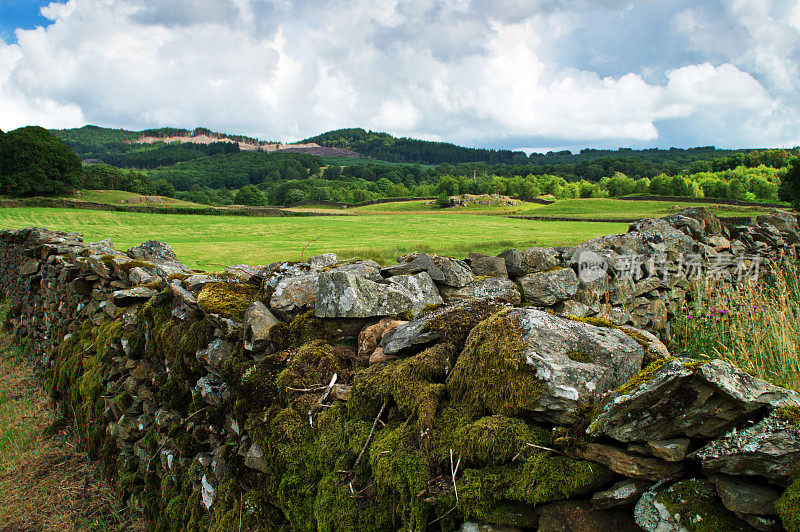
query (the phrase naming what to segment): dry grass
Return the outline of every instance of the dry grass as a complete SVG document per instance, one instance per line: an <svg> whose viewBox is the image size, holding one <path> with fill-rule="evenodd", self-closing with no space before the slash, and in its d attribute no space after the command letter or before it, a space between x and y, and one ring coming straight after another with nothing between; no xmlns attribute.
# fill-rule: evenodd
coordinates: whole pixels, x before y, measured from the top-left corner
<svg viewBox="0 0 800 532"><path fill-rule="evenodd" d="M141 523L131 517L128 512L118 512L119 504L107 482L102 481L98 464L91 462L87 455L76 447L75 438L65 432L49 436L44 436L44 430L54 421L54 413L49 399L44 392L42 383L33 371L34 364L23 356L19 348L12 345L8 335L4 334L0 336L0 531L143 530Z"/></svg>
<svg viewBox="0 0 800 532"><path fill-rule="evenodd" d="M709 283L695 295L695 300L701 303L686 311L677 321L677 348L686 350L688 355L695 358L721 358L731 362L753 375L784 387L800 391L800 277L800 267L796 261L780 263L770 261L766 266L770 271L760 282L747 282L735 289L719 283Z"/></svg>

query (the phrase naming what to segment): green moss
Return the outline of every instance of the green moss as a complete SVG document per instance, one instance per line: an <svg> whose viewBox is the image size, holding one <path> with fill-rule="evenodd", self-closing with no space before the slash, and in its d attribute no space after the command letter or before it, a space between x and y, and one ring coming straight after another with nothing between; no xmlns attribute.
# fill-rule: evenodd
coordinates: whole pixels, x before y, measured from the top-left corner
<svg viewBox="0 0 800 532"><path fill-rule="evenodd" d="M167 284L163 280L160 279L153 281L143 284L144 287L152 290L159 291L165 290L167 288Z"/></svg>
<svg viewBox="0 0 800 532"><path fill-rule="evenodd" d="M780 408L775 411L775 415L780 418L785 420L794 425L800 426L800 407L794 406L788 406Z"/></svg>
<svg viewBox="0 0 800 532"><path fill-rule="evenodd" d="M514 417L535 411L544 391L544 383L537 378L535 373L523 358L524 346L520 324L504 310L479 324L469 335L464 349L447 379L447 386L453 401L467 405L476 414L487 412Z"/></svg>
<svg viewBox="0 0 800 532"><path fill-rule="evenodd" d="M800 475L798 475L775 503L776 510L785 529L789 532L800 532Z"/></svg>
<svg viewBox="0 0 800 532"><path fill-rule="evenodd" d="M458 455L465 461L465 465L479 466L490 465L496 465L509 462L523 449L526 443L532 443L549 440L548 435L544 429L536 428L530 426L522 420L499 415L485 417L462 426L455 433Z"/></svg>
<svg viewBox="0 0 800 532"><path fill-rule="evenodd" d="M331 346L319 339L305 344L295 353L291 356L286 366L277 377L276 384L279 394L287 404L295 399L309 397L306 393L289 390L288 387L303 389L315 386L324 386L329 383L334 373L336 373L338 382L350 382L349 369L336 357Z"/></svg>
<svg viewBox="0 0 800 532"><path fill-rule="evenodd" d="M579 351L571 350L567 352L567 355L571 360L582 363L590 363L591 359L588 354Z"/></svg>
<svg viewBox="0 0 800 532"><path fill-rule="evenodd" d="M449 343L457 352L463 348L468 335L476 325L485 320L495 313L507 307L503 304L490 300L477 300L467 302L441 314L429 321L421 331L423 333L436 331L440 333L442 342Z"/></svg>
<svg viewBox="0 0 800 532"><path fill-rule="evenodd" d="M651 340L645 335L636 331L620 327L607 319L598 317L579 317L568 315L561 315L563 318L584 323L598 327L610 328L620 330L635 341L644 348L646 348L651 344Z"/></svg>
<svg viewBox="0 0 800 532"><path fill-rule="evenodd" d="M167 281L170 283L174 280L178 280L182 282L191 276L190 274L180 272L176 272L171 274L167 277Z"/></svg>
<svg viewBox="0 0 800 532"><path fill-rule="evenodd" d="M156 266L149 262L134 259L127 262L122 263L118 265L121 270L128 274L134 268L150 269L152 270L156 268Z"/></svg>
<svg viewBox="0 0 800 532"><path fill-rule="evenodd" d="M677 482L656 496L656 500L665 506L668 511L674 515L679 515L679 523L690 532L721 532L750 530L750 527L740 520L731 512L724 507L716 495L716 490L707 482L690 479Z"/></svg>
<svg viewBox="0 0 800 532"><path fill-rule="evenodd" d="M616 390L622 394L626 394L652 379L657 372L668 362L673 358L665 358L654 361L635 376Z"/></svg>
<svg viewBox="0 0 800 532"><path fill-rule="evenodd" d="M449 370L452 366L453 352L449 344L438 344L417 355L372 366L359 372L354 382L348 406L355 418L370 419L375 416L383 403L393 401L406 419L413 419L421 433L432 427L439 403L446 390L444 381Z"/></svg>
<svg viewBox="0 0 800 532"><path fill-rule="evenodd" d="M266 296L259 288L249 284L220 282L206 285L197 296L197 303L206 313L213 313L237 321L242 321L244 313L253 302L262 300Z"/></svg>

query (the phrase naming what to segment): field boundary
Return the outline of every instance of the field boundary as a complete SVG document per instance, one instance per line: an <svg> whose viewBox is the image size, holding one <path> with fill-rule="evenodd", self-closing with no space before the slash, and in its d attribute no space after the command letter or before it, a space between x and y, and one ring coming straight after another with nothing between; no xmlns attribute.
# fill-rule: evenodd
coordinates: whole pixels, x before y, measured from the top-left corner
<svg viewBox="0 0 800 532"><path fill-rule="evenodd" d="M160 214L183 214L206 215L256 216L271 217L279 216L294 217L321 216L349 216L345 213L297 212L275 207L248 207L226 208L209 206L205 207L163 206L128 205L119 205L81 201L75 201L53 198L29 198L17 200L0 200L0 207L5 208L31 207L80 209L115 212L126 212Z"/></svg>
<svg viewBox="0 0 800 532"><path fill-rule="evenodd" d="M535 221L551 221L574 222L590 222L595 223L599 222L612 223L631 223L642 219L642 217L604 218L589 218L571 217L549 216L533 216L507 215L506 217L515 219ZM736 225L752 225L754 217L744 216L731 216L727 217L723 216L718 216L722 223L729 226Z"/></svg>
<svg viewBox="0 0 800 532"><path fill-rule="evenodd" d="M684 203L719 204L725 205L740 206L783 208L788 207L780 203L763 202L759 202L740 200L725 198L698 198L683 196L670 196L648 195L642 195L640 196L623 196L609 199L615 199L627 201L664 201L668 202L672 201Z"/></svg>

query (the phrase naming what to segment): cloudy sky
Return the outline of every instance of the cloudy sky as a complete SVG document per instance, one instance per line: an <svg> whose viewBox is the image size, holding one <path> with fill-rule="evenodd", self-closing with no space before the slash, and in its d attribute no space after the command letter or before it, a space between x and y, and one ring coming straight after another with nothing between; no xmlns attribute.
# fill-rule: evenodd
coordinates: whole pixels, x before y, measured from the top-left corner
<svg viewBox="0 0 800 532"><path fill-rule="evenodd" d="M61 128L90 124L137 129L161 126L204 127L276 140L294 140L341 127L358 127L473 146L535 149L698 146L755 147L800 145L800 0L72 0L52 3L35 0L0 0L0 130L32 124Z"/></svg>

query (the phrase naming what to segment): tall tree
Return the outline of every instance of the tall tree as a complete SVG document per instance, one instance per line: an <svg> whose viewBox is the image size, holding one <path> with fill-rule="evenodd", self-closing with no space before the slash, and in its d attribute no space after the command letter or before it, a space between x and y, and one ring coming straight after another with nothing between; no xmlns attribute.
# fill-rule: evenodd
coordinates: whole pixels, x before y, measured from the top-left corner
<svg viewBox="0 0 800 532"><path fill-rule="evenodd" d="M0 136L0 193L21 196L57 194L67 192L78 186L82 168L81 161L63 142L45 129L37 126L26 126Z"/></svg>
<svg viewBox="0 0 800 532"><path fill-rule="evenodd" d="M791 202L795 209L800 210L800 158L796 156L789 159L789 167L786 175L782 180L778 192L779 198L783 201Z"/></svg>

